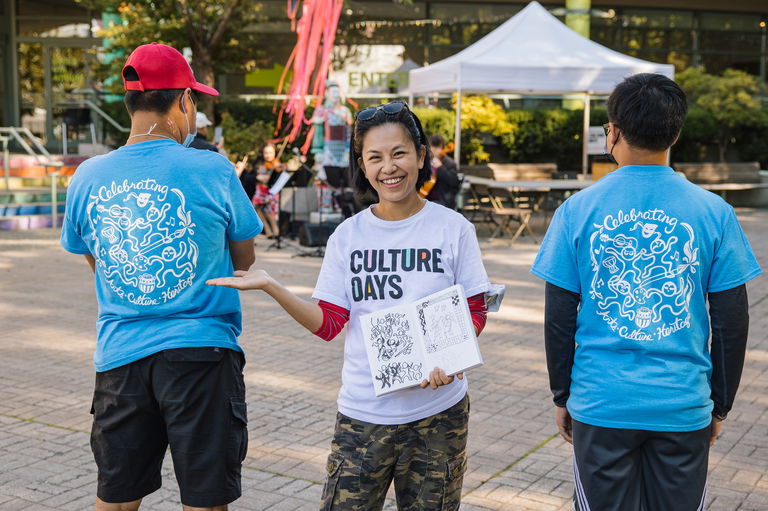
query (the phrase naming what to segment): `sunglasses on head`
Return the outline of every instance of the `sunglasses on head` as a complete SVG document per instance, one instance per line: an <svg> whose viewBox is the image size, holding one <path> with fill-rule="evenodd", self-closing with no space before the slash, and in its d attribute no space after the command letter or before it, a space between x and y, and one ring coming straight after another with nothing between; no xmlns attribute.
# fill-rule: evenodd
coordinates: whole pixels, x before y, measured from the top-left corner
<svg viewBox="0 0 768 511"><path fill-rule="evenodd" d="M389 103L365 108L357 113L356 119L360 121L367 121L374 118L380 110L389 115L396 115L404 109L409 109L406 103L402 101L395 101Z"/></svg>

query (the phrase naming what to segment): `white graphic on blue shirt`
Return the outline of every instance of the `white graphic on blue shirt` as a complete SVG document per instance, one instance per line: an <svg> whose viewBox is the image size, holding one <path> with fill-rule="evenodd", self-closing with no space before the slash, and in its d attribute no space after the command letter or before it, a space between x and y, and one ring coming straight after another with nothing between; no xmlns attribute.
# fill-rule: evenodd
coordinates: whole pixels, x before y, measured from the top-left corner
<svg viewBox="0 0 768 511"><path fill-rule="evenodd" d="M124 181L99 188L95 194L90 195L87 213L93 232L95 247L94 256L111 290L120 297L135 305L159 305L172 300L193 283L199 250L192 238L196 226L193 222L191 213L187 210L185 196L180 190L160 184L155 179L145 179L137 182Z"/></svg>
<svg viewBox="0 0 768 511"><path fill-rule="evenodd" d="M601 224L595 224L596 231L590 236L590 251L593 275L589 294L595 302L597 313L621 338L639 341L659 341L676 332L691 327L690 303L695 287L694 275L699 264L694 232L691 226L667 214L661 209L638 211L633 209L626 213L620 210L616 216L608 215Z"/></svg>

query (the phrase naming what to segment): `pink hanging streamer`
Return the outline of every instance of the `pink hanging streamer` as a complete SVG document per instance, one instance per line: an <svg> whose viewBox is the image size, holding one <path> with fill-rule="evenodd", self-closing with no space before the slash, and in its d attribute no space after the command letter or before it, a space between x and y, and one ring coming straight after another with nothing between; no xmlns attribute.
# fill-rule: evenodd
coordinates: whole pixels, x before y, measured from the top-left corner
<svg viewBox="0 0 768 511"><path fill-rule="evenodd" d="M297 35L297 42L289 58L278 87L278 93L282 93L288 73L292 71L293 75L286 92L287 97L281 106L278 116L276 133L283 133L282 138L291 143L296 139L304 126L310 124L305 115L307 95L315 96L315 107L322 103L325 90L325 82L328 75L336 31L344 0L304 0L301 4L301 16L297 21L300 0L287 0L287 14ZM306 153L311 143L313 128L311 126L301 152ZM288 116L284 129L284 116Z"/></svg>

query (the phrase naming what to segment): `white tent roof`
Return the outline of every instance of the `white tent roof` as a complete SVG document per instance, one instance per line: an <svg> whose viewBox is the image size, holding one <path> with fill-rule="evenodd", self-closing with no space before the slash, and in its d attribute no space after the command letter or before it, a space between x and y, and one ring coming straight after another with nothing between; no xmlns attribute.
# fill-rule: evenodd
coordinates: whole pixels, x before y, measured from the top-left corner
<svg viewBox="0 0 768 511"><path fill-rule="evenodd" d="M532 1L520 12L480 40L457 54L436 63L409 72L409 89L412 94L455 91L460 89L464 92L485 92L560 93L577 92L610 93L617 84L630 75L643 72L659 73L673 79L674 69L673 65L653 63L625 55L600 45L574 32L552 15L536 1Z"/></svg>

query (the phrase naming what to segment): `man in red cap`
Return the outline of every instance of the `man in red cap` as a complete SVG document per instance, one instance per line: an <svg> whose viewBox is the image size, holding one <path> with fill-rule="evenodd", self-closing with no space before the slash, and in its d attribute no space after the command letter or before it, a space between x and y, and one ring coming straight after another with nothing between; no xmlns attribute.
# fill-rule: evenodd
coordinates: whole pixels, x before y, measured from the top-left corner
<svg viewBox="0 0 768 511"><path fill-rule="evenodd" d="M82 163L69 186L61 243L67 251L84 255L94 270L99 311L97 342L94 358L96 372L91 443L98 470L96 511L132 511L138 509L142 498L161 487L161 465L169 445L184 509L222 511L241 494L240 468L247 451L247 418L243 374L244 356L237 339L241 331L241 311L237 291L204 285L208 278L248 269L254 260L253 239L263 228L229 161L218 153L187 148L195 135L196 94L218 95L217 90L197 82L185 58L172 47L154 43L138 47L129 57L123 70L126 106L131 116L131 132L126 146Z"/></svg>

